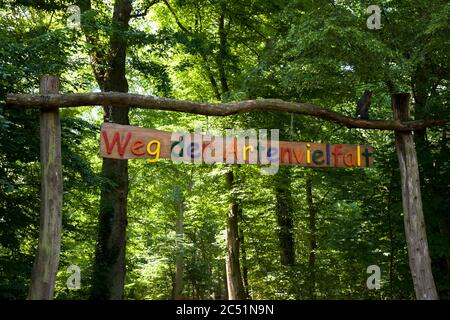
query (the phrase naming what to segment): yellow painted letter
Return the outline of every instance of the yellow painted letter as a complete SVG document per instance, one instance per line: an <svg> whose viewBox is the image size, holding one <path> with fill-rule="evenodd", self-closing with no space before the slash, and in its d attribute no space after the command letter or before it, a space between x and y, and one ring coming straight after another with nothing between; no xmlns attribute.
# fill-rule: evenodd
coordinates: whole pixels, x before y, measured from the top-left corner
<svg viewBox="0 0 450 320"><path fill-rule="evenodd" d="M310 164L311 162L311 155L310 144L308 144L310 143L306 144L307 148L307 164Z"/></svg>
<svg viewBox="0 0 450 320"><path fill-rule="evenodd" d="M153 140L149 142L147 146L147 153L150 155L155 157L153 159L149 159L148 162L151 163L155 162L159 160L160 152L160 146L161 148L160 142L156 140ZM156 149L153 151L151 151L151 149L153 144L157 145L156 146Z"/></svg>
<svg viewBox="0 0 450 320"><path fill-rule="evenodd" d="M243 160L246 161L247 159L247 151L249 150L251 153L253 150L253 146L245 146L244 144L243 151Z"/></svg>
<svg viewBox="0 0 450 320"><path fill-rule="evenodd" d="M360 146L358 143L357 148L357 166L360 167L361 165L361 153Z"/></svg>

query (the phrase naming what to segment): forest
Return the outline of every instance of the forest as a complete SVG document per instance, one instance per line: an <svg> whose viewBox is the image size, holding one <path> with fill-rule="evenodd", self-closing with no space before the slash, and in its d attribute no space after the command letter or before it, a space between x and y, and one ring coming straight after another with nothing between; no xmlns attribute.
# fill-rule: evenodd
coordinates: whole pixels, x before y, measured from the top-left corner
<svg viewBox="0 0 450 320"><path fill-rule="evenodd" d="M101 0L0 0L0 299L113 300L448 300L450 296L450 165L449 160L450 2L445 0ZM152 129L167 133L182 132L219 136L239 130L278 130L281 162L275 173L265 175L260 164L179 162L164 157L170 145L134 138L120 151L125 138L101 133L120 126L134 130ZM52 180L52 159L63 165ZM206 145L186 150L189 157ZM47 143L61 149L44 151ZM60 200L44 201L50 193ZM110 155L115 149L121 154L114 158Z"/></svg>

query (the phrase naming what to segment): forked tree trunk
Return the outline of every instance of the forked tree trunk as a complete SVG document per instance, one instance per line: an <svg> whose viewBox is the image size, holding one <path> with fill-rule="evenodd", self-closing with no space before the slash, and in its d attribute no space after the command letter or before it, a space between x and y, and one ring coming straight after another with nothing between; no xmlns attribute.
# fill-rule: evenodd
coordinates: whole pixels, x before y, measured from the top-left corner
<svg viewBox="0 0 450 320"><path fill-rule="evenodd" d="M402 197L404 216L405 231L408 250L409 262L410 269L414 285L415 292L417 300L438 300L436 288L431 269L431 262L426 233L422 204L417 156L412 132L396 132L395 137L396 149L400 166ZM409 103L410 95L405 93L392 95L392 106L395 120L402 121L407 121L409 118Z"/></svg>
<svg viewBox="0 0 450 320"><path fill-rule="evenodd" d="M49 300L53 298L54 289L59 260L61 237L63 190L62 170L61 157L61 130L60 125L59 108L53 109L42 109L40 113L40 151L41 173L41 195L40 228L37 254L32 273L31 284L28 295L28 299L33 300ZM41 95L59 93L59 81L57 77L46 76L41 79L40 88Z"/></svg>

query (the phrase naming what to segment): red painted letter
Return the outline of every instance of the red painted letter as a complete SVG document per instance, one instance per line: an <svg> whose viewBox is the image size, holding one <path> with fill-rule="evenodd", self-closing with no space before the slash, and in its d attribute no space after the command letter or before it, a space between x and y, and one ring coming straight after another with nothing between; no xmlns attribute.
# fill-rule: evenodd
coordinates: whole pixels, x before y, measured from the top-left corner
<svg viewBox="0 0 450 320"><path fill-rule="evenodd" d="M342 149L342 145L338 144L340 145L335 145L334 150L332 153L334 156L334 166L337 167L339 163L339 155L343 154L341 153L343 152L340 152L341 147Z"/></svg>
<svg viewBox="0 0 450 320"><path fill-rule="evenodd" d="M140 149L144 147L144 141L140 139L138 139L133 142L131 146L131 151L134 155L141 156L145 154L145 150L143 151L137 151Z"/></svg>
<svg viewBox="0 0 450 320"><path fill-rule="evenodd" d="M131 132L128 132L127 136L126 136L124 145L122 147L121 145L119 133L117 131L114 135L114 137L111 145L110 146L108 136L106 132L107 131L103 131L103 138L104 138L107 151L108 154L111 154L113 149L116 144L117 143L120 156L124 156L123 155L131 137Z"/></svg>

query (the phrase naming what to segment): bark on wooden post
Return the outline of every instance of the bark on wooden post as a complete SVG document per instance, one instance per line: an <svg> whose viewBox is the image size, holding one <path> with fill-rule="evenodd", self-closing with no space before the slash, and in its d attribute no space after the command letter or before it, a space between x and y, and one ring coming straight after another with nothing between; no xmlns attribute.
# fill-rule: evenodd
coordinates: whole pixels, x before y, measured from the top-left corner
<svg viewBox="0 0 450 320"><path fill-rule="evenodd" d="M431 264L425 226L420 187L420 183L417 156L412 132L401 132L395 131L395 138L396 147L400 168L405 230L408 252L410 269L413 280L416 297L419 300L437 300L438 297L432 273ZM400 121L407 121L409 118L409 103L410 95L406 93L392 95L392 106L395 120Z"/></svg>
<svg viewBox="0 0 450 320"><path fill-rule="evenodd" d="M37 254L32 273L31 285L29 290L28 299L40 299L49 300L53 298L54 288L59 261L61 233L63 188L61 158L61 133L59 113L59 108L54 108L50 109L41 109L40 116L40 151L41 173L41 195L40 228L38 248ZM40 91L41 95L52 94L57 94L59 90L59 82L58 77L46 76L41 79L40 86Z"/></svg>

